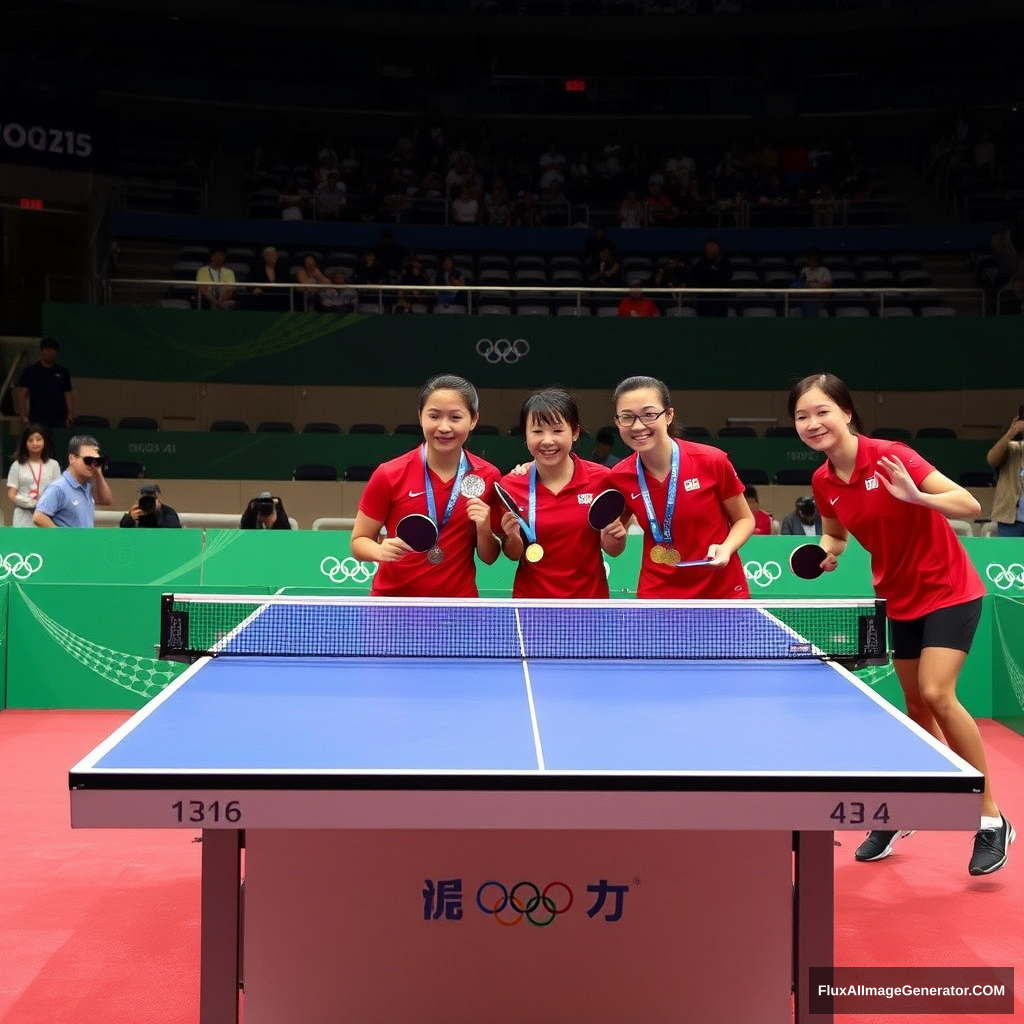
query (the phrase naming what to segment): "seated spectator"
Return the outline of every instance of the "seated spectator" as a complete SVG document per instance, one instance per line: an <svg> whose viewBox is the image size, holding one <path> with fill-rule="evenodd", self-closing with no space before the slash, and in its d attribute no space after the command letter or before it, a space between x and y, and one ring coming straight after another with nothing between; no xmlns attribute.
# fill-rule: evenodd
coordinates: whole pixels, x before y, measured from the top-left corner
<svg viewBox="0 0 1024 1024"><path fill-rule="evenodd" d="M703 255L691 265L689 277L690 285L695 288L718 289L727 287L731 280L732 270L730 261L722 255L718 239L710 238L705 242ZM698 314L708 316L728 316L728 302L717 297L697 297Z"/></svg>
<svg viewBox="0 0 1024 1024"><path fill-rule="evenodd" d="M325 181L318 185L314 191L313 201L316 220L340 220L347 201L347 190L344 182L340 180L337 170L327 170Z"/></svg>
<svg viewBox="0 0 1024 1024"><path fill-rule="evenodd" d="M644 203L644 210L645 222L649 225L654 227L673 223L679 219L680 211L672 202L668 195L664 192L661 180L653 179L649 185L649 191Z"/></svg>
<svg viewBox="0 0 1024 1024"><path fill-rule="evenodd" d="M610 255L614 255L614 247L610 239L608 239L606 229L599 225L594 228L592 235L584 243L584 261L588 266L598 261L606 249Z"/></svg>
<svg viewBox="0 0 1024 1024"><path fill-rule="evenodd" d="M414 312L408 293L403 290L399 290L390 311L396 314L410 314Z"/></svg>
<svg viewBox="0 0 1024 1024"><path fill-rule="evenodd" d="M630 282L629 294L622 299L618 307L618 317L656 317L660 315L658 308L654 301L644 296L642 287L643 283L639 278L632 278Z"/></svg>
<svg viewBox="0 0 1024 1024"><path fill-rule="evenodd" d="M295 178L290 176L285 182L279 197L279 202L281 210L281 219L285 221L304 220L310 197L305 189L300 189Z"/></svg>
<svg viewBox="0 0 1024 1024"><path fill-rule="evenodd" d="M601 427L595 435L594 448L588 460L603 466L612 467L622 460L613 453L616 432L610 427Z"/></svg>
<svg viewBox="0 0 1024 1024"><path fill-rule="evenodd" d="M543 225L542 211L536 206L534 195L529 191L520 191L512 208L510 222L511 226L528 227L538 227Z"/></svg>
<svg viewBox="0 0 1024 1024"><path fill-rule="evenodd" d="M679 253L669 253L665 258L663 263L656 269L653 280L654 287L663 288L682 288L686 286L687 275L683 259Z"/></svg>
<svg viewBox="0 0 1024 1024"><path fill-rule="evenodd" d="M358 294L356 290L348 285L347 273L339 267L331 277L332 287L321 290L319 294L319 301L321 309L325 312L347 314L355 312L358 304Z"/></svg>
<svg viewBox="0 0 1024 1024"><path fill-rule="evenodd" d="M451 201L450 208L451 222L456 225L474 225L480 222L481 208L479 201L473 195L469 185L463 184L460 189L459 195Z"/></svg>
<svg viewBox="0 0 1024 1024"><path fill-rule="evenodd" d="M747 486L744 491L744 496L754 516L755 523L754 534L767 536L771 535L773 527L773 517L767 512L760 508L757 489L752 486Z"/></svg>
<svg viewBox="0 0 1024 1024"><path fill-rule="evenodd" d="M493 181L491 189L484 198L484 207L487 223L494 226L506 226L510 223L512 205L502 179L498 178Z"/></svg>
<svg viewBox="0 0 1024 1024"><path fill-rule="evenodd" d="M234 298L236 279L232 269L225 266L226 250L221 244L211 247L210 263L199 268L196 273L196 281L202 285L198 290L198 304L201 308L205 307L213 309L234 309L236 305Z"/></svg>
<svg viewBox="0 0 1024 1024"><path fill-rule="evenodd" d="M815 248L811 248L808 252L806 265L799 271L798 282L799 286L808 289L823 290L831 287L832 283L831 274L827 267L821 265L819 251ZM818 317L820 313L820 306L818 302L801 302L801 313L803 317Z"/></svg>
<svg viewBox="0 0 1024 1024"><path fill-rule="evenodd" d="M635 190L629 190L620 205L617 216L619 227L626 229L635 229L644 227L646 223L646 213L644 204L638 199Z"/></svg>
<svg viewBox="0 0 1024 1024"><path fill-rule="evenodd" d="M588 282L596 287L607 288L621 287L622 279L621 266L619 262L614 256L610 245L606 244L601 250L596 260L587 265L586 273Z"/></svg>
<svg viewBox="0 0 1024 1024"><path fill-rule="evenodd" d="M289 291L283 288L263 288L262 285L270 284L279 285L288 283L278 268L278 250L272 246L266 246L262 252L263 261L253 272L252 282L254 286L251 292L247 306L254 309L269 310L286 310L290 308Z"/></svg>
<svg viewBox="0 0 1024 1024"><path fill-rule="evenodd" d="M139 490L137 500L123 516L119 524L121 528L181 528L181 523L175 510L163 502L159 484L145 484Z"/></svg>
<svg viewBox="0 0 1024 1024"><path fill-rule="evenodd" d="M436 284L454 287L464 287L466 282L461 272L455 267L453 259L450 255L445 255L442 259L440 268L436 278ZM447 306L461 302L460 297L457 292L444 290L436 292L436 302L440 305Z"/></svg>
<svg viewBox="0 0 1024 1024"><path fill-rule="evenodd" d="M279 530L287 530L292 528L281 499L273 495L269 491L265 491L250 500L242 514L240 524L240 529Z"/></svg>
<svg viewBox="0 0 1024 1024"><path fill-rule="evenodd" d="M782 521L780 531L781 535L813 536L822 534L822 523L812 496L808 495L796 498L794 510L786 515Z"/></svg>
<svg viewBox="0 0 1024 1024"><path fill-rule="evenodd" d="M303 258L303 262L296 275L296 282L302 286L304 308L311 309L314 303L314 293L309 286L314 285L325 285L330 286L333 282L320 270L315 257L308 252Z"/></svg>
<svg viewBox="0 0 1024 1024"><path fill-rule="evenodd" d="M360 285L376 285L389 283L387 270L377 261L377 256L375 250L368 250L363 254L362 261L355 269L352 276L353 283Z"/></svg>

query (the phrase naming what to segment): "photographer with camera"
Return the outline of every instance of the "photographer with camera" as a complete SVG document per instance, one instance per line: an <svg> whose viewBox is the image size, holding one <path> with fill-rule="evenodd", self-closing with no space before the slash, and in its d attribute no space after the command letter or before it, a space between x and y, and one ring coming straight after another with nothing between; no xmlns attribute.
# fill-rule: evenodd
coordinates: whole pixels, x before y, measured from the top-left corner
<svg viewBox="0 0 1024 1024"><path fill-rule="evenodd" d="M155 484L145 484L140 489L137 501L122 518L119 525L123 528L181 528L181 522L175 510L163 502L159 485Z"/></svg>
<svg viewBox="0 0 1024 1024"><path fill-rule="evenodd" d="M991 516L997 525L997 535L1001 537L1024 537L1024 439L1024 403L1018 409L1006 432L1001 436L987 453L986 460L997 473Z"/></svg>
<svg viewBox="0 0 1024 1024"><path fill-rule="evenodd" d="M285 530L292 529L281 499L268 492L262 492L249 502L241 517L240 529L266 529Z"/></svg>

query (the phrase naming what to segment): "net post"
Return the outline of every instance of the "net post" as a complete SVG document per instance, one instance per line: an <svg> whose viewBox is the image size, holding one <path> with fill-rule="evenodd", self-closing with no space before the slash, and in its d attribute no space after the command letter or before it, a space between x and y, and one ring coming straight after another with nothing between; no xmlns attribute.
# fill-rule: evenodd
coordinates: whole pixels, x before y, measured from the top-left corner
<svg viewBox="0 0 1024 1024"><path fill-rule="evenodd" d="M175 594L162 594L161 599L160 628L160 639L158 651L158 659L188 663L194 660L189 649L188 626L188 611L177 612L174 610Z"/></svg>

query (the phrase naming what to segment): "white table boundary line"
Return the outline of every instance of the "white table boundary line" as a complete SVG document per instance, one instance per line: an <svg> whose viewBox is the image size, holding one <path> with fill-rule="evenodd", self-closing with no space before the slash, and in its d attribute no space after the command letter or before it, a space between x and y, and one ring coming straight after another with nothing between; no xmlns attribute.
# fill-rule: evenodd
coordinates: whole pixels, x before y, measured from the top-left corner
<svg viewBox="0 0 1024 1024"><path fill-rule="evenodd" d="M545 771L545 763L535 702L521 619L518 607L514 608L516 629L519 641L526 692L538 770Z"/></svg>

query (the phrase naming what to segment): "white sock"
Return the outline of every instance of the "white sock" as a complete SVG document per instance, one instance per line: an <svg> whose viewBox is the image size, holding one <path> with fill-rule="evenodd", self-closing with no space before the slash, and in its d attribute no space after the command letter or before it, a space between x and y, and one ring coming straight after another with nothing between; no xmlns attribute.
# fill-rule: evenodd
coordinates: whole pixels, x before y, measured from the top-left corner
<svg viewBox="0 0 1024 1024"><path fill-rule="evenodd" d="M995 817L985 816L981 817L980 829L984 830L988 829L997 830L1002 827L1003 820L1001 815Z"/></svg>

